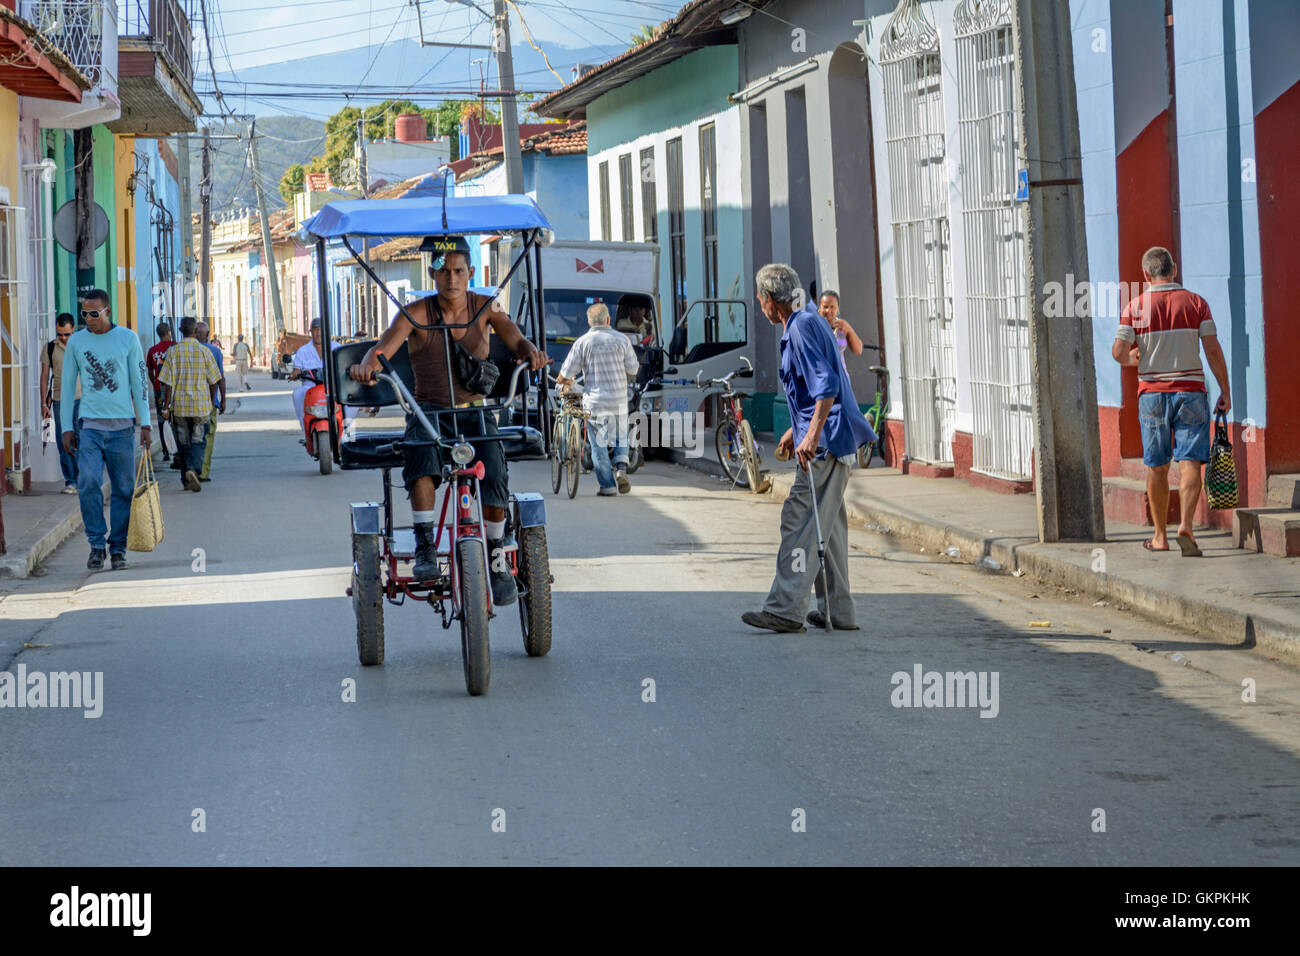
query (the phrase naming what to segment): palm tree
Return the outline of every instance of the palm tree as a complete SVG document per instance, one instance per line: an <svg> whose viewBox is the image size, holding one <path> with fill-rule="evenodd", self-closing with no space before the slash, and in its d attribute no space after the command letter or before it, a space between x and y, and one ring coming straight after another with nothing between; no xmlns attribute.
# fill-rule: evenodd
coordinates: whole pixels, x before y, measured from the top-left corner
<svg viewBox="0 0 1300 956"><path fill-rule="evenodd" d="M654 39L659 34L659 27L647 24L643 24L635 33L631 35L631 47L635 47Z"/></svg>

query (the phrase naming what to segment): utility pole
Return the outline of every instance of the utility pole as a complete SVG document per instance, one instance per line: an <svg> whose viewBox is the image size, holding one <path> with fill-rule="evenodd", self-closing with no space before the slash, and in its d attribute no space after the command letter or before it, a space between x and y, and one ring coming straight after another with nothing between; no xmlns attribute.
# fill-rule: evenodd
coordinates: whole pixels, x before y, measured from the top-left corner
<svg viewBox="0 0 1300 956"><path fill-rule="evenodd" d="M516 100L508 15L505 0L494 0L494 25L493 46L497 54L499 80L503 93L501 104L502 134L508 192L512 194L524 193L524 186Z"/></svg>
<svg viewBox="0 0 1300 956"><path fill-rule="evenodd" d="M197 313L200 320L208 319L208 289L210 271L211 224L210 220L211 193L212 189L210 164L211 138L210 127L204 127L201 166L202 173L200 186L201 210L200 274L197 289Z"/></svg>
<svg viewBox="0 0 1300 956"><path fill-rule="evenodd" d="M372 289L369 275L370 257L370 237L362 237L362 256L366 266L362 289L362 315L367 333L378 335L378 315L371 315L372 307ZM357 123L358 167L358 180L362 199L368 198L368 166L364 122L364 105Z"/></svg>
<svg viewBox="0 0 1300 956"><path fill-rule="evenodd" d="M95 268L95 241L94 230L95 218L93 134L90 128L75 130L74 136L76 239L76 281L79 298L90 290L96 287Z"/></svg>
<svg viewBox="0 0 1300 956"><path fill-rule="evenodd" d="M172 310L175 314L168 317L173 326L174 332L179 333L178 320L184 309L175 307L184 301L184 291L194 279L193 221L192 223L190 168L190 147L188 135L182 133L176 136L180 188L179 192L181 233L180 239L182 251L181 264L181 288L176 290L177 276L169 275L168 280L172 290Z"/></svg>
<svg viewBox="0 0 1300 956"><path fill-rule="evenodd" d="M277 344L285 331L283 311L279 288L278 275L275 260L265 194L262 181L254 118L251 123L249 137L250 160L255 188L257 193L263 245L263 260L273 308ZM279 360L273 355L272 359L273 365Z"/></svg>
<svg viewBox="0 0 1300 956"><path fill-rule="evenodd" d="M1105 528L1091 315L1047 316L1045 306L1048 289L1054 281L1064 288L1071 273L1075 288L1088 282L1080 144L1068 5L1017 0L1012 7L1017 83L1021 93L1019 167L1028 174L1028 200L1023 206L1026 246L1027 290L1035 431L1035 457L1039 532L1041 541L1078 540L1105 541Z"/></svg>

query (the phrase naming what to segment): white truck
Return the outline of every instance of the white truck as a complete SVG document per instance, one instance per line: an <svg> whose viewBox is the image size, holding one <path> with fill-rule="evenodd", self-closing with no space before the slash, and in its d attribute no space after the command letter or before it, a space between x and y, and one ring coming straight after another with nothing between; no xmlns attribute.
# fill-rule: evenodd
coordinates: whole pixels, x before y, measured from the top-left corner
<svg viewBox="0 0 1300 956"><path fill-rule="evenodd" d="M643 365L632 396L637 403L628 411L658 418L664 415L691 417L717 389L700 389L696 383L724 376L755 357L746 303L728 300L697 300L690 303L674 327L671 317L663 321L659 297L659 246L655 243L556 240L541 249L546 349L558 369L575 340L587 331L586 308L599 301L609 306L613 328L629 336ZM487 255L491 280L498 282L518 254L520 240L514 238ZM519 315L525 282L510 281L499 289L499 299L514 317ZM654 443L682 447L696 436L677 429L657 429ZM737 393L750 394L747 380L733 383Z"/></svg>

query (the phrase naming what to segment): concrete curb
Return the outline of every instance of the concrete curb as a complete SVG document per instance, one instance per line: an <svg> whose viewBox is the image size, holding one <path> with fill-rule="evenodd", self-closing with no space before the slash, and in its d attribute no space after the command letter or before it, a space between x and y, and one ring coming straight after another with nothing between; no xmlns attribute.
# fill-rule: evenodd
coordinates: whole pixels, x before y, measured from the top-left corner
<svg viewBox="0 0 1300 956"><path fill-rule="evenodd" d="M1004 571L1022 570L1035 581L1070 588L1083 594L1123 604L1153 620L1196 629L1226 643L1253 650L1300 665L1300 628L1285 622L1156 588L1133 576L1093 571L1089 561L1038 542L1017 543L942 523L889 506L847 502L849 521L941 554L948 546L961 550L964 563L975 563L986 555L997 561ZM793 484L794 474L772 474L772 499L783 502Z"/></svg>
<svg viewBox="0 0 1300 956"><path fill-rule="evenodd" d="M37 524L33 534L34 542L30 547L20 551L12 551L0 557L0 573L22 579L29 577L35 566L56 549L66 539L82 529L83 523L79 508L75 508L65 515L50 515Z"/></svg>

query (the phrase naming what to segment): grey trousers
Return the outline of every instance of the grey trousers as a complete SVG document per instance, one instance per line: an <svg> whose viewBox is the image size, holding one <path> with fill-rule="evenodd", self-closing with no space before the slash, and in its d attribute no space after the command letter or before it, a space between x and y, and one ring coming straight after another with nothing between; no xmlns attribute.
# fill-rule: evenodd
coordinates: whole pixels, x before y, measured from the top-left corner
<svg viewBox="0 0 1300 956"><path fill-rule="evenodd" d="M810 594L817 582L819 566L816 531L807 471L799 469L793 486L783 505L781 516L781 543L777 559L777 572L762 610L785 619L802 621L808 610ZM830 590L829 610L832 623L855 625L855 610L848 578L848 547L847 516L844 494L850 473L850 465L829 457L812 463L812 474L816 484L818 509L825 543L826 578Z"/></svg>

